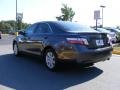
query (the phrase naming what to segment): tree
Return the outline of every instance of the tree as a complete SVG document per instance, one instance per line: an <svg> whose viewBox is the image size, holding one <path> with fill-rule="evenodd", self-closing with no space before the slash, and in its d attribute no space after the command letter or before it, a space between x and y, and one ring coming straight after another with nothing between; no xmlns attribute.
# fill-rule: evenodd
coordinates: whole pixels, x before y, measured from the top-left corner
<svg viewBox="0 0 120 90"><path fill-rule="evenodd" d="M17 22L17 29L20 30L22 29L22 22L23 21L19 20Z"/></svg>
<svg viewBox="0 0 120 90"><path fill-rule="evenodd" d="M7 20L9 21L1 21L0 24L0 31L3 33L15 32L16 30L15 26L16 28L16 21L12 20ZM18 28L18 30L24 29L29 26L29 24L21 22L19 22L18 24L17 22Z"/></svg>
<svg viewBox="0 0 120 90"><path fill-rule="evenodd" d="M2 31L2 33L7 33L10 29L11 31L11 27L12 28L10 24L5 22L6 21L1 21L0 24L0 31Z"/></svg>
<svg viewBox="0 0 120 90"><path fill-rule="evenodd" d="M14 30L16 26L16 21L12 20L7 20L9 21L5 21L5 22L10 24L12 28L12 30Z"/></svg>
<svg viewBox="0 0 120 90"><path fill-rule="evenodd" d="M73 17L74 17L75 13L72 9L73 8L68 7L67 4L63 4L63 8L61 8L62 15L55 18L59 21L72 21Z"/></svg>

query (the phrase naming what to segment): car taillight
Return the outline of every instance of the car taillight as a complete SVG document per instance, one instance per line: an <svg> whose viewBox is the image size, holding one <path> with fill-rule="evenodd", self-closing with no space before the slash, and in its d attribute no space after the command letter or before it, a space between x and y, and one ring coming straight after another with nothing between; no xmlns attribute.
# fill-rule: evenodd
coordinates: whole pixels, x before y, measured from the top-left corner
<svg viewBox="0 0 120 90"><path fill-rule="evenodd" d="M88 45L88 43L87 39L83 38L67 38L68 43L75 44Z"/></svg>

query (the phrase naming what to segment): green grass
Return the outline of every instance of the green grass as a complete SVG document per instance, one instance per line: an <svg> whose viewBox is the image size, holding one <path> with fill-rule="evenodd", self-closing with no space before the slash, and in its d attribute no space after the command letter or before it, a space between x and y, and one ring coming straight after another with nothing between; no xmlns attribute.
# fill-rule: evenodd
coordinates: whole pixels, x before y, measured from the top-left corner
<svg viewBox="0 0 120 90"><path fill-rule="evenodd" d="M114 48L114 50L120 51L120 46L116 46L112 48Z"/></svg>
<svg viewBox="0 0 120 90"><path fill-rule="evenodd" d="M113 48L113 54L117 54L120 55L120 45L115 45Z"/></svg>

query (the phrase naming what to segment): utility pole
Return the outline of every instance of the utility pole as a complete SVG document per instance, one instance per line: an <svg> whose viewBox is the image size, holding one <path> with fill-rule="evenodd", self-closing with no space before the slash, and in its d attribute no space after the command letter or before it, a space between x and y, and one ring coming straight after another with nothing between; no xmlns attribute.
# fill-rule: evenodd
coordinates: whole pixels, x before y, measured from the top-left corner
<svg viewBox="0 0 120 90"><path fill-rule="evenodd" d="M100 6L102 9L102 28L103 26L103 9L107 6L102 5Z"/></svg>
<svg viewBox="0 0 120 90"><path fill-rule="evenodd" d="M95 27L96 31L98 27L97 22L98 24L98 19L96 19L96 29Z"/></svg>
<svg viewBox="0 0 120 90"><path fill-rule="evenodd" d="M16 32L18 27L17 26L17 0L16 1Z"/></svg>

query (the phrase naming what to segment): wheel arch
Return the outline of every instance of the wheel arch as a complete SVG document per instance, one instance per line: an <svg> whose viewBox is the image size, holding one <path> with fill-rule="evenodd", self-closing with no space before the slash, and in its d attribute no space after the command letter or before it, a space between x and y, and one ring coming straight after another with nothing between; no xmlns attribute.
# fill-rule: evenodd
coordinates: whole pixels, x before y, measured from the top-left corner
<svg viewBox="0 0 120 90"><path fill-rule="evenodd" d="M45 55L43 54L47 51L45 50L51 49L55 51L56 52L55 48L54 48L51 46L47 46L43 49L42 54Z"/></svg>
<svg viewBox="0 0 120 90"><path fill-rule="evenodd" d="M58 56L57 52L55 48L49 45L50 46L47 46L42 50L41 55L43 59L45 53L48 49L52 49L55 53L57 57L58 57Z"/></svg>

